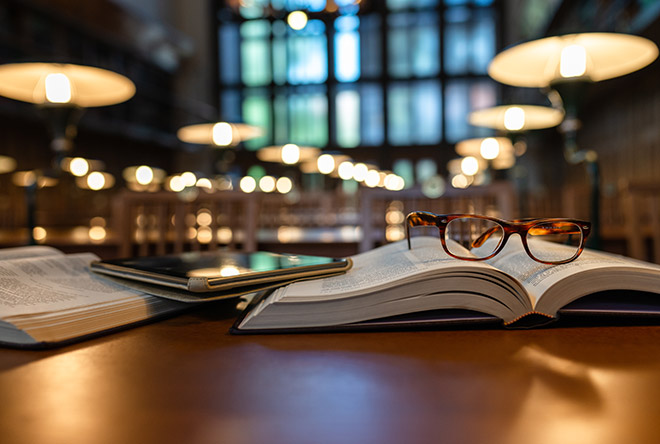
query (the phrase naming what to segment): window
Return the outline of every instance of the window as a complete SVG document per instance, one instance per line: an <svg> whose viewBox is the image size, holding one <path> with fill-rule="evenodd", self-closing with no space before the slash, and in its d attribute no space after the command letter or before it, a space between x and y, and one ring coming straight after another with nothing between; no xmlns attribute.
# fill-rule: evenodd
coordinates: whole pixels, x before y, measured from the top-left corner
<svg viewBox="0 0 660 444"><path fill-rule="evenodd" d="M409 165L404 160L420 147L427 151L416 160L429 156L430 149L452 151L451 145L462 139L481 135L483 131L469 126L466 117L474 109L495 105L497 101L497 85L487 77L487 65L496 52L498 29L498 8L494 0L363 0L357 4L352 0L273 0L225 1L218 12L219 103L223 118L243 121L263 127L266 135L245 145L253 151L267 145L293 143L349 152L376 147L387 149L391 159L388 169L399 159L398 165ZM287 15L296 9L306 12L308 20L300 30L287 25Z"/></svg>

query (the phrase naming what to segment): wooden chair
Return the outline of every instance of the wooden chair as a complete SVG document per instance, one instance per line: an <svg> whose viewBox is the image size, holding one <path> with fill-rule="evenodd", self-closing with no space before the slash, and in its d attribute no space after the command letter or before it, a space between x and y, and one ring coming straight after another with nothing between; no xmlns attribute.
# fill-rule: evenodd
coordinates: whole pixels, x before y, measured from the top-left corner
<svg viewBox="0 0 660 444"><path fill-rule="evenodd" d="M114 196L112 218L116 238L119 244L119 254L124 257L133 256L159 255L186 251L211 250L225 246L246 251L256 251L257 209L257 202L244 193L231 191L209 194L200 191L194 198L186 200L184 195L163 192L157 193L138 193L126 191Z"/></svg>

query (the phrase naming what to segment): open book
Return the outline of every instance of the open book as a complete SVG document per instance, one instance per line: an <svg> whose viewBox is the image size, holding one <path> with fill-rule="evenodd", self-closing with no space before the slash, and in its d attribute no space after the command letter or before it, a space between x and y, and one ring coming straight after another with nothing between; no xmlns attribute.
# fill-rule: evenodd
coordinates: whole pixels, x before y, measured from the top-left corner
<svg viewBox="0 0 660 444"><path fill-rule="evenodd" d="M32 246L0 250L0 344L27 347L41 347L65 342L147 320L151 318L181 311L190 304L152 296L140 291L132 290L96 276L88 270L89 263L100 258L90 253L66 255L58 250L44 246Z"/></svg>
<svg viewBox="0 0 660 444"><path fill-rule="evenodd" d="M439 239L432 237L413 237L413 248L409 250L405 241L389 244L352 257L354 267L344 275L293 284L278 289L253 304L251 309L234 325L233 333L241 333L292 330L347 330L400 325L497 321L507 326L531 326L548 322L558 318L560 312L649 314L660 315L660 266L609 254L586 250L575 261L561 265L545 265L534 261L524 252L519 236L512 236L501 253L486 262L463 261L451 258L444 252ZM615 300L602 293L609 290L623 290ZM568 247L547 242L540 247L550 250ZM630 297L633 293L644 296L642 300Z"/></svg>

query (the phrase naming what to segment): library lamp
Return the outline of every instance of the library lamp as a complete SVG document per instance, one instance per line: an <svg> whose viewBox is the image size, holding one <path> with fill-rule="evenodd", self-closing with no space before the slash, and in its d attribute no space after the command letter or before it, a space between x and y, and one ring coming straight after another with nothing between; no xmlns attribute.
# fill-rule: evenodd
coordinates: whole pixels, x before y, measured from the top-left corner
<svg viewBox="0 0 660 444"><path fill-rule="evenodd" d="M36 188L60 175L62 168L62 163L73 147L73 141L77 132L77 125L84 108L113 105L129 100L135 93L136 89L134 83L123 75L107 70L95 67L64 63L25 62L0 65L0 95L16 100L35 104L43 114L49 125L52 134L51 148L55 155L53 159L51 169L45 172L31 171L20 177L25 183L28 232L30 243L35 243L34 235L36 208ZM90 180L96 178L103 179L103 185L99 185L100 181L90 183L90 189L100 189L111 183L105 173L95 172Z"/></svg>
<svg viewBox="0 0 660 444"><path fill-rule="evenodd" d="M262 148L257 151L257 158L262 161L267 162L275 162L287 165L294 165L300 163L305 163L318 158L321 149L315 147L299 146L298 145L289 143L281 146L271 146Z"/></svg>
<svg viewBox="0 0 660 444"><path fill-rule="evenodd" d="M577 131L580 127L579 108L587 88L593 83L625 75L638 70L652 63L658 56L658 48L654 42L639 36L616 33L595 33L569 34L549 37L516 45L496 55L488 67L488 73L495 80L505 84L520 87L552 88L561 96L566 115L560 129L564 136L564 154L567 161L573 164L584 164L588 175L591 192L590 215L593 227L590 247L599 248L599 209L600 191L598 157L595 151L579 149L577 143Z"/></svg>
<svg viewBox="0 0 660 444"><path fill-rule="evenodd" d="M214 123L205 123L189 125L180 128L177 132L178 139L185 143L208 145L219 147L232 147L237 145L241 142L249 140L263 135L263 131L258 127L250 125L238 123L218 122Z"/></svg>
<svg viewBox="0 0 660 444"><path fill-rule="evenodd" d="M0 65L0 95L16 100L36 104L44 113L53 133L51 147L58 156L58 162L61 156L72 149L72 141L77 131L77 123L84 108L114 105L128 100L134 95L136 90L133 82L124 76L111 71L95 67L72 64L31 62L32 63L12 63Z"/></svg>
<svg viewBox="0 0 660 444"><path fill-rule="evenodd" d="M488 68L489 75L498 82L519 87L552 88L561 96L566 114L561 128L566 137L565 156L570 163L580 163L597 157L595 152L578 150L575 138L576 131L579 127L578 112L586 88L592 83L622 76L640 69L654 61L658 55L658 48L654 42L639 36L615 33L581 33L549 37L516 45L496 55L491 62Z"/></svg>
<svg viewBox="0 0 660 444"><path fill-rule="evenodd" d="M519 132L531 130L543 129L558 126L564 118L564 111L546 106L526 105L503 105L474 111L470 113L468 119L470 124L475 126L491 128L503 131L512 132Z"/></svg>

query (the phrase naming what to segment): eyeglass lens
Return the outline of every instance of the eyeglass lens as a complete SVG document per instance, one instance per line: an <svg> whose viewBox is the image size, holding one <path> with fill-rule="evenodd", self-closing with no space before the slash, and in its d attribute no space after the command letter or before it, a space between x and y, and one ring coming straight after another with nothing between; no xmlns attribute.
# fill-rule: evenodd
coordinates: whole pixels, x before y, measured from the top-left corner
<svg viewBox="0 0 660 444"><path fill-rule="evenodd" d="M504 233L504 228L494 221L486 219L467 217L452 219L447 225L445 232L445 242L450 253L460 258L471 258L475 257L482 258L489 256L497 249L502 241Z"/></svg>
<svg viewBox="0 0 660 444"><path fill-rule="evenodd" d="M569 222L550 222L541 222L530 228L527 234L527 242L530 252L536 259L547 262L557 262L567 260L572 258L578 253L582 240L582 231L577 223ZM544 241L562 245L562 247L549 245L540 241Z"/></svg>
<svg viewBox="0 0 660 444"><path fill-rule="evenodd" d="M504 228L496 222L491 220L471 217L464 217L451 220L446 226L445 237L445 242L450 253L459 258L484 258L490 256L499 248L504 236ZM582 240L582 231L579 225L573 222L555 221L544 221L533 225L528 231L526 239L530 252L535 259L546 262L559 262L571 259L578 253Z"/></svg>

